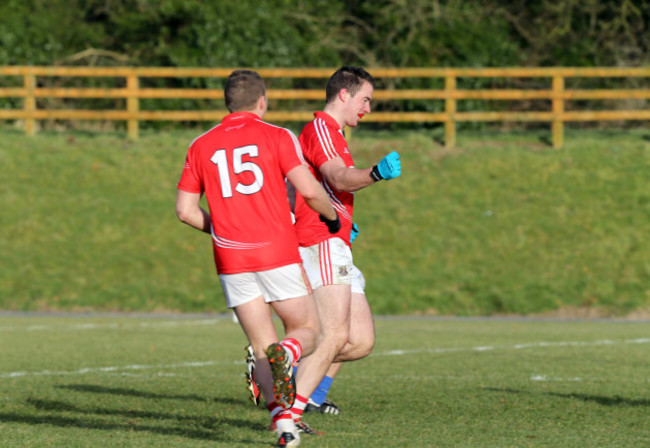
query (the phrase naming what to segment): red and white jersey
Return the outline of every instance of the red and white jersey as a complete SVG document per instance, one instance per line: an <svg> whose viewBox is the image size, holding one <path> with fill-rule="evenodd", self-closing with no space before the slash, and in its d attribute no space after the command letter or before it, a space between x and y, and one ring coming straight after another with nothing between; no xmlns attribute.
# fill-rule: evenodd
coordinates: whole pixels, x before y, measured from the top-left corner
<svg viewBox="0 0 650 448"><path fill-rule="evenodd" d="M220 124L193 141L189 148L178 189L191 193L205 193L210 212L215 263L219 274L229 274L268 270L301 261L285 185L285 176L292 169L304 162L298 140L291 131L264 122L257 115L247 112L238 112L227 115Z"/></svg>
<svg viewBox="0 0 650 448"><path fill-rule="evenodd" d="M328 184L319 171L322 164L337 157L341 158L347 167L355 167L343 133L338 124L331 116L324 112L315 112L315 119L304 127L299 137L304 156L314 175L328 193L329 197L341 220L341 229L336 235L329 234L327 227L319 219L319 214L308 207L303 198L297 192L295 209L296 231L300 246L306 247L311 246L334 236L339 237L349 245L352 224L354 193L338 191Z"/></svg>

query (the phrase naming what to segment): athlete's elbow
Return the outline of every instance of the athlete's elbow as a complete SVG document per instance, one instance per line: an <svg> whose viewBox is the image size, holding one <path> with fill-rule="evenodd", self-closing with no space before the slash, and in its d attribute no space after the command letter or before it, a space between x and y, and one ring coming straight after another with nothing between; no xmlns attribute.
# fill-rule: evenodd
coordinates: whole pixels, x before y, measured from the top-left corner
<svg viewBox="0 0 650 448"><path fill-rule="evenodd" d="M300 195L307 201L314 200L318 198L320 193L322 189L318 183L312 183L314 184L302 187L299 191Z"/></svg>
<svg viewBox="0 0 650 448"><path fill-rule="evenodd" d="M187 208L185 208L177 206L176 209L176 215L179 220L180 221L187 224L191 219L192 214L190 212Z"/></svg>

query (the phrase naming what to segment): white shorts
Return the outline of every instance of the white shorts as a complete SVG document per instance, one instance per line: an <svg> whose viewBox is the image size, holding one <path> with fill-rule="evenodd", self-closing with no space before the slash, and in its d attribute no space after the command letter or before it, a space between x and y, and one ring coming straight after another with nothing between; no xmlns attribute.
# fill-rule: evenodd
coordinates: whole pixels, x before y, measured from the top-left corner
<svg viewBox="0 0 650 448"><path fill-rule="evenodd" d="M342 239L335 237L324 241L316 245L299 248L304 267L313 290L317 289L325 285L334 285L339 284L350 285L353 293L364 293L365 284L365 280L360 270L354 266L350 248Z"/></svg>
<svg viewBox="0 0 650 448"><path fill-rule="evenodd" d="M265 271L240 273L236 274L220 274L219 276L226 300L227 308L233 308L251 301L262 295L266 303L300 297L308 295L309 291L300 264L297 263Z"/></svg>

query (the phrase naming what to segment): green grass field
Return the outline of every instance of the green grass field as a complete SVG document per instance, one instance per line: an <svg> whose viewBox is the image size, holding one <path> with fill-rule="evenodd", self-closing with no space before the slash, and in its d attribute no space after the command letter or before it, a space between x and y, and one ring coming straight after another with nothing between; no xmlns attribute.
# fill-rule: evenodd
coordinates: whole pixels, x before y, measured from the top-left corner
<svg viewBox="0 0 650 448"><path fill-rule="evenodd" d="M569 308L602 316L621 316L650 309L650 176L650 136L646 130L567 131L565 148L557 152L543 142L549 131L505 132L460 132L456 150L446 150L436 142L436 132L353 132L351 146L357 166L367 167L394 149L402 154L403 176L356 193L355 220L362 230L353 248L356 263L366 276L368 296L376 314L490 315L547 313ZM3 170L0 185L0 310L63 310L221 312L225 306L213 265L209 237L179 223L174 212L176 186L188 144L200 131L145 131L137 142L129 142L120 133L42 132L31 138L14 129L1 130L0 161Z"/></svg>
<svg viewBox="0 0 650 448"><path fill-rule="evenodd" d="M650 445L648 349L649 341L647 323L612 321L569 321L394 318L377 319L377 345L369 358L344 366L329 396L343 409L339 416L309 415L304 419L327 435L303 437L302 447L586 447L637 447ZM0 325L0 448L39 447L266 447L275 445L275 436L267 432L268 414L249 403L244 384L244 335L230 317L208 316L68 316L2 315Z"/></svg>

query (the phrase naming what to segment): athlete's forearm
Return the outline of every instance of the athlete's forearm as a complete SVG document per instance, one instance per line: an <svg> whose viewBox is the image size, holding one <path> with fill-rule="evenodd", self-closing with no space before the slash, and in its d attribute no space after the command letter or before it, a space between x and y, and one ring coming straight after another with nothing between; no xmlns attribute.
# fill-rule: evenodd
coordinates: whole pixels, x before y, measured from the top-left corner
<svg viewBox="0 0 650 448"><path fill-rule="evenodd" d="M305 201L310 208L315 211L329 220L333 220L336 219L337 214L332 205L327 195L324 194L313 197L304 197Z"/></svg>
<svg viewBox="0 0 650 448"><path fill-rule="evenodd" d="M375 181L371 176L372 168L362 169L340 167L335 170L324 172L323 174L329 184L338 191L353 192L361 189L375 183Z"/></svg>
<svg viewBox="0 0 650 448"><path fill-rule="evenodd" d="M211 233L211 224L210 217L209 213L202 208L199 208L196 212L183 214L178 216L179 220L182 222L206 233Z"/></svg>
<svg viewBox="0 0 650 448"><path fill-rule="evenodd" d="M304 199L308 206L321 215L330 220L336 219L337 215L326 192L317 180L313 176L305 166L301 165L296 167L287 173L287 178Z"/></svg>
<svg viewBox="0 0 650 448"><path fill-rule="evenodd" d="M180 221L206 233L211 233L211 218L209 213L201 207L199 205L201 195L178 190L176 205L176 212L177 216Z"/></svg>

